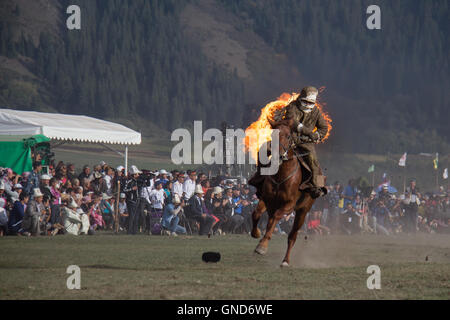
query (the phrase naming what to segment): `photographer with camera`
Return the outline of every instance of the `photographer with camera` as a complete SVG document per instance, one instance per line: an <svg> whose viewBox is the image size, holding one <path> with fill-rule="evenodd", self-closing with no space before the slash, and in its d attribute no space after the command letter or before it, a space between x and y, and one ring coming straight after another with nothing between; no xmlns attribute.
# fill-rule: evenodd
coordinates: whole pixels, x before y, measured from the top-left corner
<svg viewBox="0 0 450 320"><path fill-rule="evenodd" d="M127 201L127 205L129 216L129 224L127 234L136 234L138 230L138 226L139 216L138 208L140 200L138 186L138 181L139 175L142 173L136 166L132 165L129 174L129 178L126 182L126 184L123 190L126 196Z"/></svg>

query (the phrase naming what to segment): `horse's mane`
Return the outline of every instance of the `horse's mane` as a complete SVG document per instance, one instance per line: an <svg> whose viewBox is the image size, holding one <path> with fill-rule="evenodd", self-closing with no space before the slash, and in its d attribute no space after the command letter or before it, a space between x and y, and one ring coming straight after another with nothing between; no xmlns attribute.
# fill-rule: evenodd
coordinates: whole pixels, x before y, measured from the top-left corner
<svg viewBox="0 0 450 320"><path fill-rule="evenodd" d="M273 120L273 126L271 123L272 129L275 129L281 126L287 126L291 131L292 129L292 119L284 119L277 121Z"/></svg>

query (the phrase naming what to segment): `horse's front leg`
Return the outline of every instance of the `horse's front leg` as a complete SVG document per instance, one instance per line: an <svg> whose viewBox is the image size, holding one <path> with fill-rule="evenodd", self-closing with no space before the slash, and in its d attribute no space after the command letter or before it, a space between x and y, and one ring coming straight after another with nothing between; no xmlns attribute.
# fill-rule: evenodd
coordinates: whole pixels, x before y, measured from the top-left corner
<svg viewBox="0 0 450 320"><path fill-rule="evenodd" d="M286 214L292 212L293 208L293 206L291 206L287 208L283 208L279 209L272 214L269 213L269 219L267 224L266 231L264 236L260 241L258 245L255 250L256 253L263 255L267 252L268 243L272 236L272 234L279 220Z"/></svg>
<svg viewBox="0 0 450 320"><path fill-rule="evenodd" d="M261 234L260 229L259 231L258 225L261 215L266 211L266 207L264 201L262 200L260 200L257 206L253 212L252 215L252 222L253 226L252 230L251 235L253 238L260 238Z"/></svg>
<svg viewBox="0 0 450 320"><path fill-rule="evenodd" d="M305 218L311 207L314 202L314 201L311 197L310 201L307 201L307 204L297 209L296 212L294 222L291 230L288 236L288 247L285 256L281 265L281 267L288 267L290 262L290 254L293 247L296 241L297 235L304 222Z"/></svg>

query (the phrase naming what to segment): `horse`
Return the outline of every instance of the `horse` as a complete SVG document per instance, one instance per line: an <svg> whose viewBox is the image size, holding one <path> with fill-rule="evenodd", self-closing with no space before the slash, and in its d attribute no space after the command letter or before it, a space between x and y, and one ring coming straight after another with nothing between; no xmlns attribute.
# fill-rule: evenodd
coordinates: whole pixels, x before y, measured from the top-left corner
<svg viewBox="0 0 450 320"><path fill-rule="evenodd" d="M252 220L253 226L251 234L252 238L261 238L261 232L258 227L258 223L262 214L267 211L269 217L265 233L255 249L256 253L263 255L267 253L268 244L277 223L284 215L290 214L295 210L295 218L294 223L288 237L288 245L286 253L281 265L281 267L288 267L290 262L290 253L296 241L297 234L304 222L305 218L315 201L308 192L298 190L299 186L302 182L302 165L299 159L302 156L297 153L293 139L293 121L292 119L275 122L269 119L272 129L279 129L280 166L278 171L274 176L265 176L261 191L260 201L252 214Z"/></svg>

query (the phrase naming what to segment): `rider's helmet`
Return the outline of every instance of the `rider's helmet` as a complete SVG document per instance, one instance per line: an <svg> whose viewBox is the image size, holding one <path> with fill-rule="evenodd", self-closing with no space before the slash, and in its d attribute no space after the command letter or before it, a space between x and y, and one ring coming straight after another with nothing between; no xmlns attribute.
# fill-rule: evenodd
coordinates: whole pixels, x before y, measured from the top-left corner
<svg viewBox="0 0 450 320"><path fill-rule="evenodd" d="M299 97L300 101L303 101L309 104L315 104L319 92L318 91L315 87L309 86L304 88L303 88L301 92Z"/></svg>
<svg viewBox="0 0 450 320"><path fill-rule="evenodd" d="M300 103L300 109L304 112L308 113L312 111L315 105L317 96L318 95L318 91L315 87L309 86L304 88L303 88L298 99L299 99Z"/></svg>

